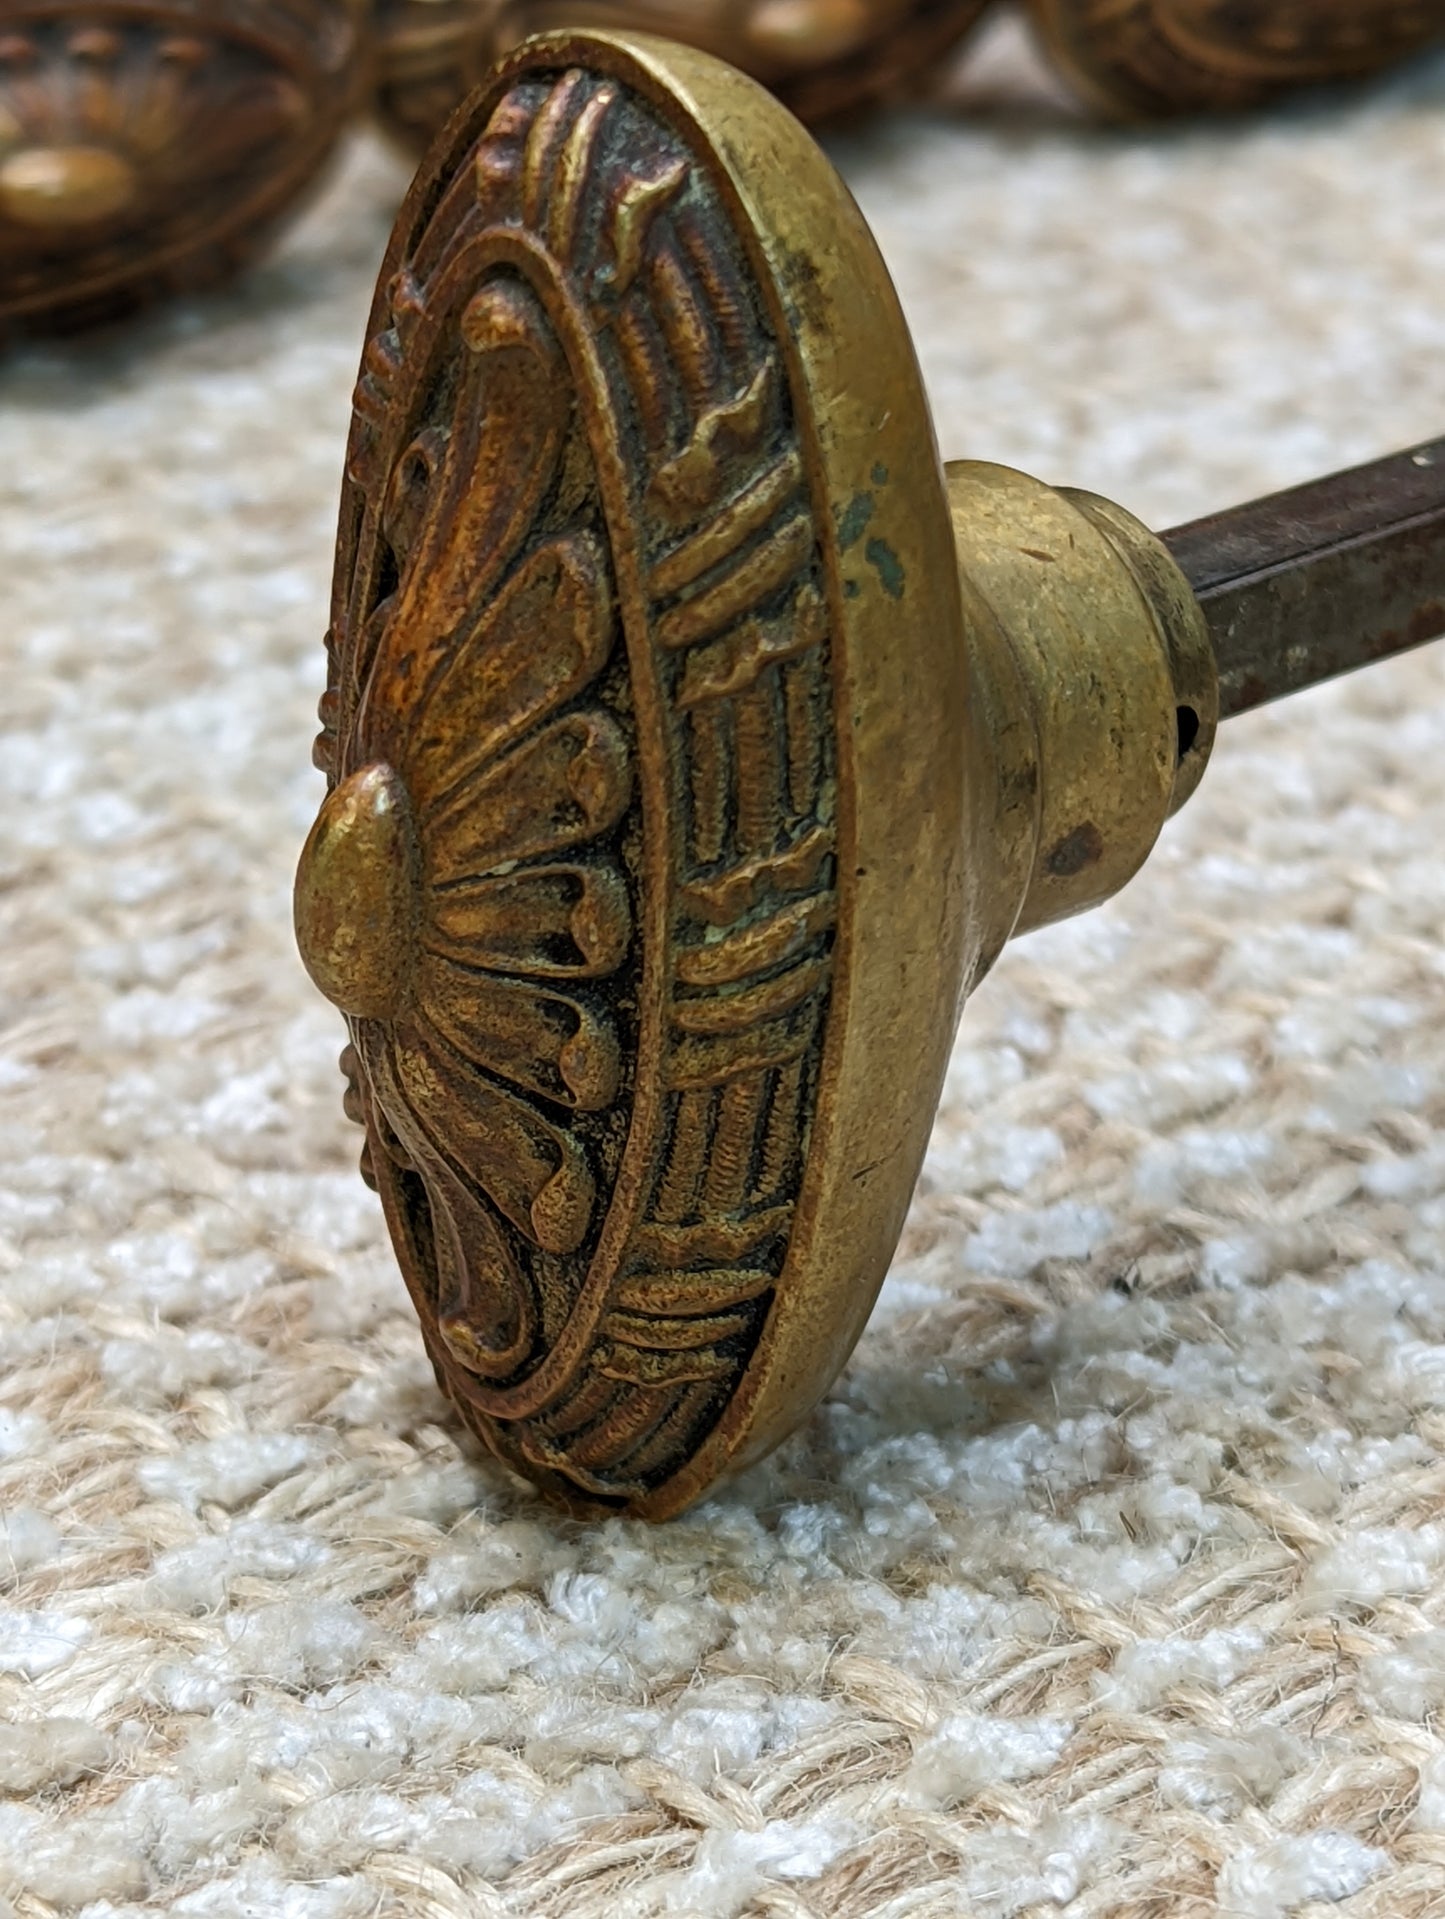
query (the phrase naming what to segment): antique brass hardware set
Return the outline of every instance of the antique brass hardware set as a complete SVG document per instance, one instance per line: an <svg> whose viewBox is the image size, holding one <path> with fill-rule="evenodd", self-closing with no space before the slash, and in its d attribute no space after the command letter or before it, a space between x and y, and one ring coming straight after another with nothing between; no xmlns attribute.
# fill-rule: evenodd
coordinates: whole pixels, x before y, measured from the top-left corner
<svg viewBox="0 0 1445 1919"><path fill-rule="evenodd" d="M888 274L851 198L800 123L750 80L705 54L646 37L570 32L530 42L496 69L424 163L396 224L369 321L346 464L318 758L329 787L296 878L296 934L311 977L348 1019L347 1098L438 1376L468 1422L509 1463L572 1508L666 1516L794 1429L849 1357L892 1255L921 1161L961 1003L1012 935L1102 902L1129 879L1206 768L1218 718L1445 632L1445 441L1158 538L1117 505L988 465L939 465L920 375Z"/></svg>
<svg viewBox="0 0 1445 1919"><path fill-rule="evenodd" d="M725 57L769 84L804 120L816 121L916 87L985 14L991 0L6 0L0 16L0 328L67 329L110 318L160 294L207 285L252 256L312 182L347 122L366 101L404 143L419 151L497 54L540 27L602 25L663 32ZM1303 83L1363 77L1445 35L1445 0L1029 0L1033 19L1053 59L1095 105L1125 115L1238 108Z"/></svg>

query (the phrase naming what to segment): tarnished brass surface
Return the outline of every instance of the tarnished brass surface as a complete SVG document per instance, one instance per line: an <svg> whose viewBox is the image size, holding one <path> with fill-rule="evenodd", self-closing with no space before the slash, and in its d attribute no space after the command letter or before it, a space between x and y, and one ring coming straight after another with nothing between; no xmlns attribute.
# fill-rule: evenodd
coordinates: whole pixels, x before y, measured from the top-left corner
<svg viewBox="0 0 1445 1919"><path fill-rule="evenodd" d="M223 277L251 253L310 183L359 100L365 80L358 11L346 0L7 0L0 8L0 325L72 326L110 317L158 294L197 287Z"/></svg>
<svg viewBox="0 0 1445 1919"><path fill-rule="evenodd" d="M1214 663L1202 614L1177 568L1151 533L1121 509L1086 494L1059 492L1008 468L954 462L946 475L974 681L987 680L995 751L1007 741L1012 763L1001 767L996 785L1004 795L1026 795L1022 861L1003 893L1014 915L1009 931L1017 934L1078 913L1111 897L1139 870L1166 818L1197 784L1212 746L1218 715ZM997 851L981 850L982 860L999 865Z"/></svg>
<svg viewBox="0 0 1445 1919"><path fill-rule="evenodd" d="M370 322L347 461L319 758L330 788L297 876L297 935L307 967L350 1022L348 1098L440 1379L467 1419L503 1457L570 1505L668 1514L796 1426L846 1360L886 1271L918 1173L961 1000L1014 930L1092 905L1128 879L1205 761L1215 719L1212 659L1189 589L1162 546L1121 510L986 466L939 470L919 374L887 272L848 194L798 123L752 82L703 54L638 37L561 34L504 63L422 169L395 228Z"/></svg>
<svg viewBox="0 0 1445 1919"><path fill-rule="evenodd" d="M1110 111L1130 115L1241 109L1305 84L1358 79L1382 70L1445 37L1445 0L1030 0L1051 56L1085 95Z"/></svg>
<svg viewBox="0 0 1445 1919"><path fill-rule="evenodd" d="M904 93L968 32L986 10L990 0L375 0L381 58L377 111L390 130L415 151L423 150L450 112L498 59L533 34L562 28L621 29L660 34L715 54L766 84L810 124Z"/></svg>

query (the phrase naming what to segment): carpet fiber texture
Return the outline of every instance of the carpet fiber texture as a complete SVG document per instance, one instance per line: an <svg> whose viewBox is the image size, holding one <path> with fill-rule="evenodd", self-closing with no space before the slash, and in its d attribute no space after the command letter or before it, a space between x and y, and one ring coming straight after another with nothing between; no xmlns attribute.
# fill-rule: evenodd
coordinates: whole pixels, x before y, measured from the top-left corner
<svg viewBox="0 0 1445 1919"><path fill-rule="evenodd" d="M1015 1919L1424 1917L1445 1911L1445 662L1429 651L1229 728L1202 793L1114 906L1012 949L969 1009L904 1244L866 1337L828 1403L777 1456L667 1527L563 1522L464 1442L433 1382L340 1106L338 1022L303 977L289 938L289 876L320 787L308 765L341 451L370 280L403 182L395 161L363 141L280 254L231 293L82 348L27 351L0 369L0 792L0 1910L7 1918L536 1919ZM936 401L941 445L1107 492L1161 524L1445 428L1445 67L1224 130L1103 134L1046 102L1002 43L955 100L834 144L896 270Z"/></svg>

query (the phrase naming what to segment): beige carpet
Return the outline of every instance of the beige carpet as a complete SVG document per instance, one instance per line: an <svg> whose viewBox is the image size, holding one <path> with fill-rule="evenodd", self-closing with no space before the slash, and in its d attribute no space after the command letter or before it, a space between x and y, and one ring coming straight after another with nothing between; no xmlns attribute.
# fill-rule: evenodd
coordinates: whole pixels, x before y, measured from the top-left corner
<svg viewBox="0 0 1445 1919"><path fill-rule="evenodd" d="M2 1050L0 1068L0 1912L119 1919L160 1912L220 1919L644 1919L1245 1915L1410 1919L1445 1913L1445 704L1445 657L1427 653L1231 729L1202 795L1116 907L1012 951L971 1009L907 1238L871 1328L830 1402L775 1460L669 1527L565 1524L465 1448L431 1381L340 1106L337 1027L291 954L288 880L319 786L307 766L339 460L368 284L401 182L393 161L364 145L279 258L231 295L86 350L29 353L0 373ZM1445 429L1445 70L1226 131L1107 137L1026 102L1005 47L973 88L977 112L894 119L837 147L897 269L937 401L942 445L1096 486L1161 522Z"/></svg>

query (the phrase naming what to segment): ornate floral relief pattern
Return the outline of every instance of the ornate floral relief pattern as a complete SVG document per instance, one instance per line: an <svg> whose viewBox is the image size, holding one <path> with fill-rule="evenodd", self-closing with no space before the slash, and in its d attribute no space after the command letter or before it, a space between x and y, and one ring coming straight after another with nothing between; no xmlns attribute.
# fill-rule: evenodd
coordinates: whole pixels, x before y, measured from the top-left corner
<svg viewBox="0 0 1445 1919"><path fill-rule="evenodd" d="M366 1122L367 1155L444 1386L496 1449L560 1491L620 1504L675 1474L713 1427L755 1347L787 1249L832 983L835 765L827 587L784 351L714 185L678 134L618 80L574 72L519 79L397 241L358 387L319 756L332 786L298 880L298 926L312 974L352 1020L349 1108Z"/></svg>

